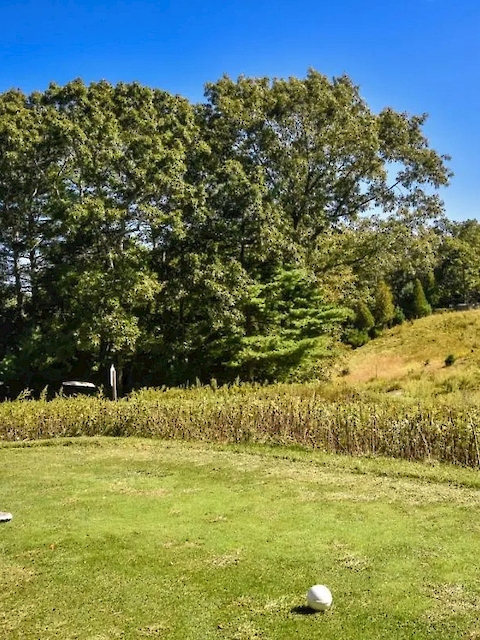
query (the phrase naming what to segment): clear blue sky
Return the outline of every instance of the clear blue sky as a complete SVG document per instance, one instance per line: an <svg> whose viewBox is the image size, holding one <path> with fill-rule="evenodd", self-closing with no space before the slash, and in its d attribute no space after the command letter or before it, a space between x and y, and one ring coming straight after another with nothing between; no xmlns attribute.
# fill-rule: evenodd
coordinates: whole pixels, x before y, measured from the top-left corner
<svg viewBox="0 0 480 640"><path fill-rule="evenodd" d="M107 0L2 0L0 8L0 92L16 86L26 92L45 89L52 80L62 85L77 76L87 82L105 79L113 83L136 80L144 84L180 94L195 102L202 99L204 82L217 80L222 74L277 77L304 76L310 66L329 76L346 73L360 86L362 95L375 111L387 105L402 111L430 114L425 130L433 147L438 151L452 155L451 167L455 174L450 187L442 192L448 216L453 219L480 218L480 164L477 157L480 149L480 0L210 0L133 0L129 1Z"/></svg>

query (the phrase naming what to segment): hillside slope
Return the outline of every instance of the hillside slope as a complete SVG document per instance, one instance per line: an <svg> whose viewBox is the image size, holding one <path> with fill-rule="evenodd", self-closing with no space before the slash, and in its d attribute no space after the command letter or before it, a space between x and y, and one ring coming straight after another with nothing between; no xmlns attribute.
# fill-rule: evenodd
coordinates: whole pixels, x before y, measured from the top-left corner
<svg viewBox="0 0 480 640"><path fill-rule="evenodd" d="M335 382L361 389L369 388L375 390L418 397L431 396L443 396L453 393L459 393L473 401L477 395L480 400L480 310L465 311L437 314L398 326L385 332L382 336L362 347L348 353L345 357L342 371ZM448 357L454 362L450 366L445 363Z"/></svg>

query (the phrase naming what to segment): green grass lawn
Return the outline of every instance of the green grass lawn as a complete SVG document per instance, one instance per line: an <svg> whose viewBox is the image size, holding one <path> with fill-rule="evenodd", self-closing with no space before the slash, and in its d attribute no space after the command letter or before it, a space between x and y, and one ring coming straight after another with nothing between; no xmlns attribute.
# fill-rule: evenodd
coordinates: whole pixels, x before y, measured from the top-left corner
<svg viewBox="0 0 480 640"><path fill-rule="evenodd" d="M338 457L291 449L256 447L226 447L133 439L83 439L47 441L24 446L5 444L0 447L0 510L13 512L13 521L0 525L0 637L7 639L90 639L141 638L250 640L255 639L428 639L480 638L479 608L480 604L480 476L476 471L439 465L432 466L398 461ZM335 597L332 610L312 615L305 605L305 591L316 582L328 585Z"/></svg>

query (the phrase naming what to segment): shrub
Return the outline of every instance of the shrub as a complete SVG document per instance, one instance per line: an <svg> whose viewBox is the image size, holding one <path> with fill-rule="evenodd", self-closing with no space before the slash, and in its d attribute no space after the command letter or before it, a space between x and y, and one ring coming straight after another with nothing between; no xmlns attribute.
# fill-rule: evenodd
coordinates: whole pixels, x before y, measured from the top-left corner
<svg viewBox="0 0 480 640"><path fill-rule="evenodd" d="M343 338L343 342L355 348L362 346L369 341L369 336L367 331L354 328L350 328L345 331Z"/></svg>
<svg viewBox="0 0 480 640"><path fill-rule="evenodd" d="M456 356L453 354L449 354L445 359L445 366L448 367L452 365L453 365L456 360Z"/></svg>
<svg viewBox="0 0 480 640"><path fill-rule="evenodd" d="M395 306L395 312L394 317L392 323L394 325L399 325L404 323L406 319L403 309L399 306Z"/></svg>

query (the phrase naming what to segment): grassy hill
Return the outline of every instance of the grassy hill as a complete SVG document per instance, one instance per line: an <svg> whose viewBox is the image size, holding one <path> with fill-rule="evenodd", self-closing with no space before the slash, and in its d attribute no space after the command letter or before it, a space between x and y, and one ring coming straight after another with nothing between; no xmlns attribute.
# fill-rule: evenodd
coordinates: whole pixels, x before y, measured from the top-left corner
<svg viewBox="0 0 480 640"><path fill-rule="evenodd" d="M480 310L445 312L403 324L385 332L381 337L346 355L340 372L335 381L336 385L363 391L377 391L420 398L452 399L452 394L458 399L475 402L480 400Z"/></svg>

